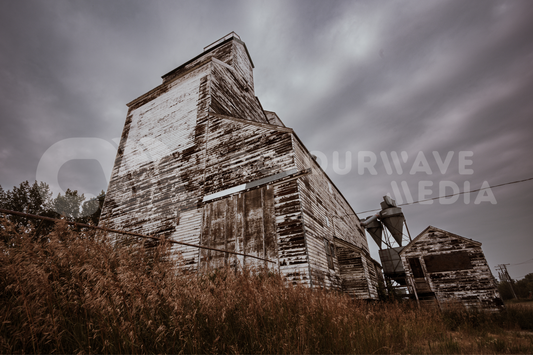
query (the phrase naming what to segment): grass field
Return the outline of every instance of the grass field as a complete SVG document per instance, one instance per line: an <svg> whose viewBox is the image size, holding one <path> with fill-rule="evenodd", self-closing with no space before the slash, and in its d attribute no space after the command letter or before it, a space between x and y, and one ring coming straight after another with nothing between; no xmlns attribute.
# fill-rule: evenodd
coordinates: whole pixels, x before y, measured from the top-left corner
<svg viewBox="0 0 533 355"><path fill-rule="evenodd" d="M459 310L444 313L437 310L417 309L413 303L380 302L372 303L352 299L341 293L288 285L276 274L265 271L243 271L219 270L204 274L178 272L177 262L171 262L163 246L148 257L138 246L115 248L102 236L72 231L60 224L44 241L34 235L17 232L7 221L0 221L1 247L0 265L0 353L314 353L410 354L417 353L456 354L533 353L533 303L514 303L498 314L475 313Z"/></svg>

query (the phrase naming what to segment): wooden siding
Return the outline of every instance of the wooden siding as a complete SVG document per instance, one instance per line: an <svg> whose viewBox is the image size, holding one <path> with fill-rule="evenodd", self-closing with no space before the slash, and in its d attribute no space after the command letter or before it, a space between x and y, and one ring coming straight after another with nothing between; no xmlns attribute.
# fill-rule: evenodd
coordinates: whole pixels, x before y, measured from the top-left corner
<svg viewBox="0 0 533 355"><path fill-rule="evenodd" d="M441 307L459 303L468 308L475 308L491 310L497 310L502 304L490 269L482 251L480 243L453 234L434 227L429 227L400 252L407 277L414 281L414 274L409 259L419 259L425 281L435 296ZM458 254L462 267L456 270L447 263L441 268L449 271L429 272L425 262L429 257L442 255L452 258ZM470 258L469 266L465 261L465 254ZM440 260L435 257L436 263ZM432 266L435 270L438 266Z"/></svg>
<svg viewBox="0 0 533 355"><path fill-rule="evenodd" d="M207 51L202 53L196 57L168 73L163 76L163 85L167 84L179 77L188 72L193 71L211 61L213 57L229 65L233 65L233 49L234 49L232 40L227 40L220 44Z"/></svg>
<svg viewBox="0 0 533 355"><path fill-rule="evenodd" d="M265 113L270 124L277 125L275 126L285 127L285 126L281 120L275 112L269 111L265 111Z"/></svg>
<svg viewBox="0 0 533 355"><path fill-rule="evenodd" d="M367 282L370 275L367 265L370 259L366 237L357 217L346 200L319 166L296 136L293 136L296 164L299 169L312 168L313 173L298 180L309 260L313 284L330 288L342 289L343 277L347 278L347 267L343 271L335 258L334 269L329 268L324 240L334 243L333 236L362 251L361 258L361 268L351 268L352 272L359 273L348 278L364 280L364 287L366 291L352 293L362 298L377 298L377 290L373 283Z"/></svg>
<svg viewBox="0 0 533 355"><path fill-rule="evenodd" d="M225 265L235 266L240 265L273 267L278 269L287 280L298 283L309 284L308 266L301 213L299 208L298 187L294 179L290 181L268 184L264 186L208 203L204 206L204 216L202 238L202 245L243 253L271 260L276 264L239 256L223 255L223 253L203 250L200 251L200 259L203 268L219 267Z"/></svg>
<svg viewBox="0 0 533 355"><path fill-rule="evenodd" d="M163 234L180 241L198 244L202 214L197 211L202 197L203 175L203 163L205 152L205 138L207 125L208 85L209 66L204 66L196 71L183 76L173 82L170 88L162 91L160 95L139 107L130 107L121 139L104 206L100 223L109 227L147 234ZM193 266L197 263L197 248L180 248L185 264Z"/></svg>
<svg viewBox="0 0 533 355"><path fill-rule="evenodd" d="M250 254L275 260L281 273L292 282L340 289L347 265L342 273L336 249L333 247L333 269L329 265L324 241L346 243L345 249L360 253L360 266L353 278L366 278L366 291L359 290L355 293L364 298L374 298L373 280L376 274L368 254L367 242L359 220L347 202L290 129L285 127L274 112L265 114L253 90L253 65L242 42L233 37L220 43L164 76L163 84L129 103L129 108L100 222L108 227L148 234L162 235L176 240ZM175 246L176 255L183 258L185 265L192 269L242 264L258 265L262 263L211 251L201 251L197 248ZM312 174L278 181L272 180L239 193L203 201L205 196L290 171L303 171L312 167Z"/></svg>
<svg viewBox="0 0 533 355"><path fill-rule="evenodd" d="M210 78L211 110L212 112L258 122L269 123L267 118L254 94L253 89L242 75L242 73L236 69L222 65L216 61L212 61L212 70Z"/></svg>
<svg viewBox="0 0 533 355"><path fill-rule="evenodd" d="M204 235L200 240L201 232L212 227L205 225L207 217L215 227L221 220L208 204L209 213L203 210L202 197L210 193L253 181L295 168L291 134L292 130L263 123L209 113L212 96L211 82L213 65L209 63L172 81L168 90L161 90L161 95L152 99L139 107L131 108L126 122L102 217L102 223L114 228L135 231L146 234L164 234L169 238L194 244L221 245L217 233L213 233L215 239L211 240ZM308 280L307 272L302 271L302 260L307 261L297 238L303 239L301 217L294 210L294 201L299 195L285 186L295 185L289 182L263 190L269 192L280 191L279 197L275 199L251 199L257 203L266 203L264 219L273 222L280 222L279 228L281 235L279 242L282 246L282 271L290 279ZM199 252L196 248L175 247L188 266L197 268ZM248 232L253 233L254 216L258 212L252 203L252 209L242 211L237 219L245 212L243 225ZM248 252L243 241L234 246ZM237 213L232 209L227 213ZM257 193L250 191L245 195Z"/></svg>
<svg viewBox="0 0 533 355"><path fill-rule="evenodd" d="M381 275L380 268L376 269L376 262L370 257L368 253L348 242L335 238L337 260L339 268L339 274L341 281L341 287L342 291L351 295L357 298L368 299L378 299L378 291L379 283L383 280Z"/></svg>
<svg viewBox="0 0 533 355"><path fill-rule="evenodd" d="M251 69L251 64L242 58L236 61L238 69L228 69L220 64L213 64L213 58L231 66L234 57L242 57L243 45L235 46L229 41L203 54L166 76L163 84L129 104L129 110L118 151L102 214L101 223L113 228L122 229L147 234L164 234L174 239L199 245L203 213L201 200L205 193L204 186L215 187L225 184L206 173L207 155L206 135L209 125L208 112L212 110L213 92L217 92L216 81L229 76L233 79L232 85L245 82L239 77L253 78L245 72ZM198 261L198 249L177 247L187 264L195 267ZM291 163L293 158L278 157L268 160L268 152L265 166L276 171L282 170L276 163ZM250 179L254 179L253 162L242 163L241 170ZM245 99L253 105L259 105L251 90ZM249 138L256 133L249 130L243 136ZM259 139L268 133L268 129L262 129ZM242 102L233 103L227 100L230 106L240 106ZM246 126L241 123L239 127L246 131ZM291 145L290 136L284 139ZM215 122L213 133L217 135ZM204 183L207 176L210 183ZM274 139L281 139L278 134Z"/></svg>
<svg viewBox="0 0 533 355"><path fill-rule="evenodd" d="M304 230L303 218L301 209L298 179L281 183L275 185L275 209L276 229L278 240L278 251L280 267L280 271L286 279L304 284L311 285L305 235Z"/></svg>
<svg viewBox="0 0 533 355"><path fill-rule="evenodd" d="M210 116L209 129L206 147L206 161L204 194L209 194L276 174L296 167L292 145L291 132L276 130L274 126L262 124L255 124L249 121L239 120L217 116Z"/></svg>
<svg viewBox="0 0 533 355"><path fill-rule="evenodd" d="M207 269L225 266L230 266L234 267L246 265L251 266L261 266L278 268L277 255L276 229L274 215L274 190L272 186L268 185L261 188L252 190L210 203L206 204L204 208L204 219L202 233L202 245L209 246L215 248L243 253L274 261L271 264L257 259L249 258L208 250L200 250L200 260L202 269Z"/></svg>
<svg viewBox="0 0 533 355"><path fill-rule="evenodd" d="M250 88L252 93L254 92L253 67L249 57L244 43L238 40L232 42L232 67L239 73L239 77L243 79L246 86Z"/></svg>

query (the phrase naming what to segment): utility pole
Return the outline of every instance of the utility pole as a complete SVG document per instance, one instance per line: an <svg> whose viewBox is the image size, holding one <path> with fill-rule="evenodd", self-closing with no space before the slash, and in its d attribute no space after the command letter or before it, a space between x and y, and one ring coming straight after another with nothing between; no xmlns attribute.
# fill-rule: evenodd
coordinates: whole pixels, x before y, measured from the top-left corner
<svg viewBox="0 0 533 355"><path fill-rule="evenodd" d="M495 268L498 269L498 273L499 275L500 281L505 281L509 283L513 294L514 298L517 299L516 292L515 294L514 288L512 283L512 279L511 279L506 267L506 265L511 265L509 264L500 264Z"/></svg>

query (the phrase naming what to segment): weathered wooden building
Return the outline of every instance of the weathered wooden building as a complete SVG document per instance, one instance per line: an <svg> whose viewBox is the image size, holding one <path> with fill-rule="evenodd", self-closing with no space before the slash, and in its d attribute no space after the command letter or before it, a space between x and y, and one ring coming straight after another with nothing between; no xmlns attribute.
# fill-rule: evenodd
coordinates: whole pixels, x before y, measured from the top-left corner
<svg viewBox="0 0 533 355"><path fill-rule="evenodd" d="M321 286L340 289L360 298L376 299L380 265L370 257L365 232L350 205L317 163L292 129L286 127L275 113L264 110L254 93L253 71L254 65L245 45L235 33L230 34L206 47L202 53L162 77L163 83L130 103L100 222L111 228L166 237L179 241L233 251L269 259L268 266L278 269L290 281L303 283L312 287ZM196 270L225 265L262 264L255 259L179 245L176 250L187 267Z"/></svg>
<svg viewBox="0 0 533 355"><path fill-rule="evenodd" d="M439 307L444 308L459 304L470 309L498 310L503 304L494 281L492 274L481 248L481 243L476 241L459 236L430 225L399 252L404 267L409 287L414 295L421 301L425 302L436 303Z"/></svg>

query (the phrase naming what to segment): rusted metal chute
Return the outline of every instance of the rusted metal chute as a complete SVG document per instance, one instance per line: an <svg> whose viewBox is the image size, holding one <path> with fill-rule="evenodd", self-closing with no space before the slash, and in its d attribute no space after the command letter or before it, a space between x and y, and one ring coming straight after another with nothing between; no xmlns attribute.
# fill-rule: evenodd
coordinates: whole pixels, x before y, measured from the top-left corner
<svg viewBox="0 0 533 355"><path fill-rule="evenodd" d="M399 246L402 246L403 232L403 226L405 219L403 213L401 212L401 208L396 207L392 207L382 211L381 214L381 221L387 228L396 242L397 242Z"/></svg>
<svg viewBox="0 0 533 355"><path fill-rule="evenodd" d="M403 225L406 224L402 209L397 206L395 201L388 196L384 196L381 205L381 211L361 222L362 225L375 241L379 248L379 254L382 264L384 275L390 279L395 281L398 285L402 286L406 285L405 278L405 272L399 253L411 240L410 235L404 236L403 229Z"/></svg>
<svg viewBox="0 0 533 355"><path fill-rule="evenodd" d="M368 218L361 223L364 228L365 228L375 241L377 245L381 248L383 242L389 248L393 247L391 241L387 238L383 240L383 224L391 234L397 245L401 247L404 239L403 226L405 222L405 218L401 209L402 208L397 207L396 202L388 196L384 196L381 205L382 210L378 213Z"/></svg>
<svg viewBox="0 0 533 355"><path fill-rule="evenodd" d="M402 246L403 232L403 226L405 218L402 212L401 208L397 207L396 203L393 199L388 196L383 196L384 200L381 204L382 209L380 213L380 219L387 228L399 246Z"/></svg>
<svg viewBox="0 0 533 355"><path fill-rule="evenodd" d="M378 220L379 214L370 217L363 221L362 224L367 231L371 236L379 247L381 250L383 231L383 227L382 223Z"/></svg>

